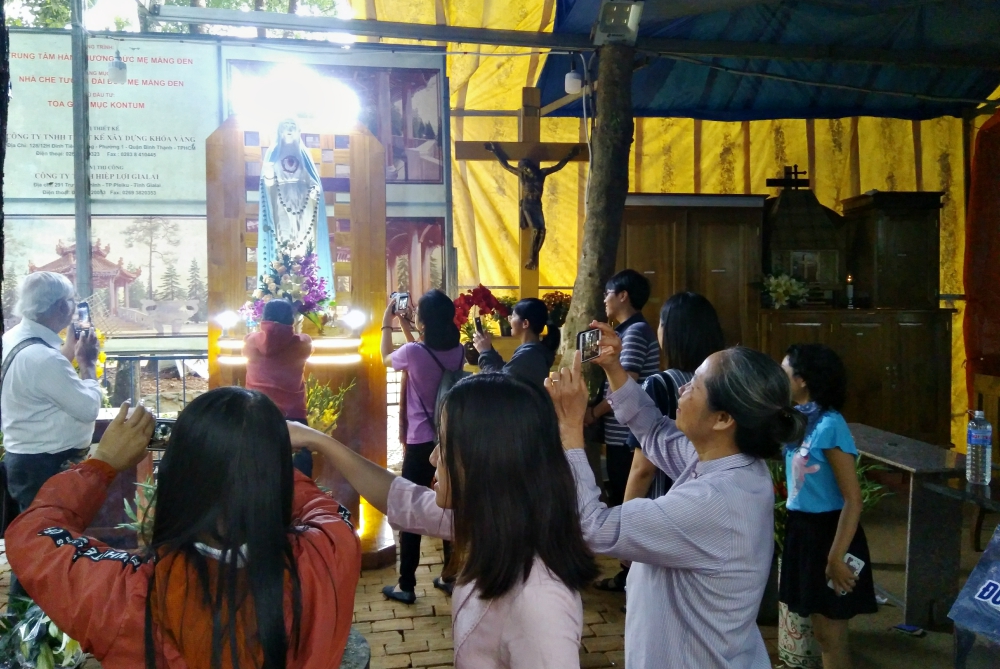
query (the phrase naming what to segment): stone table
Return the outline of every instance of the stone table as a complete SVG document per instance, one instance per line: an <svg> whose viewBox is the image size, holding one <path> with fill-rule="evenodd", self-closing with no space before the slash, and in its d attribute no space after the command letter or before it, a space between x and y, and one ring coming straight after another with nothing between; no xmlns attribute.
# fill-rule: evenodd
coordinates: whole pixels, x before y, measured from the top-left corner
<svg viewBox="0 0 1000 669"><path fill-rule="evenodd" d="M947 614L958 593L958 574L961 554L962 502L954 498L943 496L927 488L925 484L937 482L957 476L964 476L965 456L954 451L853 422L849 427L861 454L890 467L909 474L909 503L905 571L904 620L906 624L924 627L949 624Z"/></svg>

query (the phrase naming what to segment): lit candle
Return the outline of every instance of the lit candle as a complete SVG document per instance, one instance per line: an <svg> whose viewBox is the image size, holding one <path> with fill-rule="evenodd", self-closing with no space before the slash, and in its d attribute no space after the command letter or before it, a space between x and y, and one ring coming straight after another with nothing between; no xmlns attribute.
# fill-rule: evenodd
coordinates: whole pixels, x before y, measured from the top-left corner
<svg viewBox="0 0 1000 669"><path fill-rule="evenodd" d="M848 304L848 308L853 308L854 287L853 284L853 276L849 274L847 277L847 284L846 289Z"/></svg>

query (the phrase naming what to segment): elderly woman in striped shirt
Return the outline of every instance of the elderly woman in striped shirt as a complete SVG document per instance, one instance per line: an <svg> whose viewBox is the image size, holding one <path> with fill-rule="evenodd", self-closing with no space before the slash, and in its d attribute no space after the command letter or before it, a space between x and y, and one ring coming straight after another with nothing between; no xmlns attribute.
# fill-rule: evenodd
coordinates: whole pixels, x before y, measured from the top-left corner
<svg viewBox="0 0 1000 669"><path fill-rule="evenodd" d="M790 383L779 365L762 353L738 347L712 354L697 370L692 381L681 389L676 421L666 418L619 363L620 340L610 326L594 323L601 331L602 354L596 361L606 372L612 394L608 397L617 419L637 437L647 458L676 482L667 494L657 499L635 499L610 509L599 501L599 492L583 449L583 419L587 403L587 388L580 374L580 358L577 354L572 369L553 372L546 384L556 405L563 445L577 481L579 511L585 539L595 552L634 562L628 577L626 628L626 669L688 668L693 669L766 669L771 665L755 619L769 573L773 548L773 486L763 458L776 456L783 444L800 438L805 421L790 405Z"/></svg>

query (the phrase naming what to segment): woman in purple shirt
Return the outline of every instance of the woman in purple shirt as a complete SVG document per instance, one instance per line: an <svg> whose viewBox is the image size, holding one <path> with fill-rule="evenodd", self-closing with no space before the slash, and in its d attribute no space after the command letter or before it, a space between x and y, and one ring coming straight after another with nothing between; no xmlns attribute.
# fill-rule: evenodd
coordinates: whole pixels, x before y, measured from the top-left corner
<svg viewBox="0 0 1000 669"><path fill-rule="evenodd" d="M385 513L393 527L454 540L454 556L446 568L457 576L452 605L455 668L462 669L578 669L583 620L581 592L598 573L596 562L582 537L573 474L562 452L553 404L543 389L505 374L482 373L460 381L445 397L440 429L440 442L431 455L437 481L432 489L412 483L367 460L327 436L297 424L288 424L293 444L320 452L371 505Z"/></svg>
<svg viewBox="0 0 1000 669"><path fill-rule="evenodd" d="M417 309L417 328L420 339L415 340L409 320L409 310L397 314L395 299L390 300L383 317L381 353L387 367L404 372L401 397L401 440L405 439L402 477L421 486L430 486L434 476L434 468L429 459L435 447L436 428L434 418L438 388L446 370L460 370L464 363L464 350L460 343L458 329L454 322L455 310L453 301L440 290L431 290L420 298ZM400 574L398 585L385 587L382 592L387 598L409 604L415 603L415 573L420 557L420 534L404 532L400 536ZM407 343L393 351L392 334L394 320L398 320ZM451 584L435 577L434 586L450 593ZM445 560L449 557L450 545L445 541Z"/></svg>
<svg viewBox="0 0 1000 669"><path fill-rule="evenodd" d="M583 422L588 396L577 353L572 369L554 373L546 384L555 400L563 445L577 480L578 503L584 536L594 552L633 561L627 582L625 669L769 669L771 664L755 620L769 572L773 548L773 485L763 458L777 455L783 443L801 436L805 418L791 407L789 381L779 365L762 353L739 347L714 353L697 369L691 382L682 387L675 421L665 417L619 363L620 339L608 325L593 323L601 329L602 355L596 360L605 370L612 393L608 398L617 419L637 437L647 458L676 482L666 494L656 499L635 499L610 509L602 502L583 448Z"/></svg>

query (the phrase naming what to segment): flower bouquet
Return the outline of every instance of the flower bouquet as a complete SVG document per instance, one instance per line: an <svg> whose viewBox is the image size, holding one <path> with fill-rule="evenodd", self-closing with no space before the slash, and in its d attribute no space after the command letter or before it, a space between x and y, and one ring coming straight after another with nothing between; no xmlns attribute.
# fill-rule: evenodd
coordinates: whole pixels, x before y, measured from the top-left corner
<svg viewBox="0 0 1000 669"><path fill-rule="evenodd" d="M248 300L240 309L240 313L250 325L258 323L262 320L263 311L267 302L273 299L283 299L291 302L296 313L313 323L321 333L329 319L326 311L335 305L325 279L318 276L317 257L311 246L307 247L305 255L292 255L286 244L280 244L278 250L279 258L273 261L268 273L260 277L258 288L251 293Z"/></svg>
<svg viewBox="0 0 1000 669"><path fill-rule="evenodd" d="M0 618L0 666L4 669L54 669L58 667L74 668L82 665L87 656L82 650L80 644L61 631L39 606L28 598L14 597L9 603L8 612Z"/></svg>
<svg viewBox="0 0 1000 669"><path fill-rule="evenodd" d="M564 324L567 316L571 301L571 296L560 291L554 291L549 293L544 294L541 299L545 304L549 312L549 318L555 326L561 328Z"/></svg>
<svg viewBox="0 0 1000 669"><path fill-rule="evenodd" d="M343 407L345 396L355 385L355 379L348 386L341 385L339 389L335 391L327 384L320 383L311 373L306 382L307 426L326 434L330 435L336 427Z"/></svg>
<svg viewBox="0 0 1000 669"><path fill-rule="evenodd" d="M766 276L762 285L770 298L775 309L779 309L788 306L794 306L800 300L808 296L809 290L805 283L785 274Z"/></svg>
<svg viewBox="0 0 1000 669"><path fill-rule="evenodd" d="M455 324L459 327L461 340L465 346L467 363L474 365L478 364L478 352L474 349L472 342L475 331L474 319L478 316L482 319L484 330L490 331L492 323L496 323L509 316L510 310L496 298L488 288L480 284L476 288L461 294L454 300L455 308Z"/></svg>

